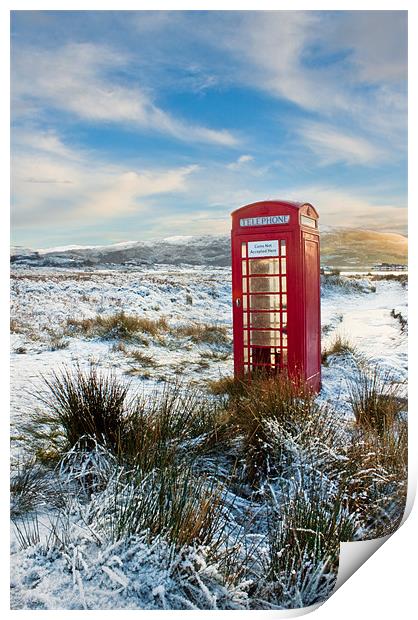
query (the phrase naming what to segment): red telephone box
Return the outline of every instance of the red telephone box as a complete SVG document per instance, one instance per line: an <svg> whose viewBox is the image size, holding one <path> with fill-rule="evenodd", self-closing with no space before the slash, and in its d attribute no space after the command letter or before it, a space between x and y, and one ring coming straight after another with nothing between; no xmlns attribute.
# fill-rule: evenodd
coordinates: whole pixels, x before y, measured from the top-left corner
<svg viewBox="0 0 418 620"><path fill-rule="evenodd" d="M252 203L232 212L232 275L234 362L235 376L241 377L258 369L274 374L285 372L304 381L315 391L319 391L321 378L320 319L320 275L318 213L311 204L277 200Z"/></svg>

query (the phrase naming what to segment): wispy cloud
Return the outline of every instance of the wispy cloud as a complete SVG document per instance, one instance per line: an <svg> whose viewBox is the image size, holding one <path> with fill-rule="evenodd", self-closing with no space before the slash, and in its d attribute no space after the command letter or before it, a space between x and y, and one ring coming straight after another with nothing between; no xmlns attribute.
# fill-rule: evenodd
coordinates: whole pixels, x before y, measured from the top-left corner
<svg viewBox="0 0 418 620"><path fill-rule="evenodd" d="M150 93L141 88L135 79L136 86L127 83L119 75L129 70L129 57L110 48L89 43L69 43L61 48L52 50L24 48L15 52L13 59L13 74L12 91L15 113L25 116L29 106L32 116L34 107L39 106L39 111L46 105L56 110L72 114L79 118L98 123L106 122L124 124L134 127L158 132L184 141L212 143L227 146L235 146L239 141L232 133L225 129L215 129L191 123L175 117L155 104Z"/></svg>
<svg viewBox="0 0 418 620"><path fill-rule="evenodd" d="M147 206L142 199L169 193L187 191L187 178L198 170L198 166L193 165L170 168L133 170L120 165L112 165L101 161L80 151L77 158L76 150L67 148L58 137L40 133L36 140L36 132L30 132L26 146L24 133L19 134L19 146L13 158L12 167L12 185L15 198L13 217L16 225L74 222L78 220L89 222L104 218L111 219L134 212L139 212Z"/></svg>
<svg viewBox="0 0 418 620"><path fill-rule="evenodd" d="M246 154L247 155L242 155L235 161L227 165L227 168L231 170L238 170L240 169L250 162L254 161L254 157L250 155Z"/></svg>
<svg viewBox="0 0 418 620"><path fill-rule="evenodd" d="M290 199L305 200L313 203L318 209L320 216L320 223L326 226L347 227L396 232L406 234L407 207L377 198L370 198L366 192L361 192L358 188L342 187L329 187L317 185L286 188L286 196Z"/></svg>
<svg viewBox="0 0 418 620"><path fill-rule="evenodd" d="M372 165L388 158L388 152L383 149L373 145L370 141L363 137L344 132L332 126L321 123L303 123L298 127L297 131L304 142L318 157L320 165L329 165L340 162L355 165Z"/></svg>

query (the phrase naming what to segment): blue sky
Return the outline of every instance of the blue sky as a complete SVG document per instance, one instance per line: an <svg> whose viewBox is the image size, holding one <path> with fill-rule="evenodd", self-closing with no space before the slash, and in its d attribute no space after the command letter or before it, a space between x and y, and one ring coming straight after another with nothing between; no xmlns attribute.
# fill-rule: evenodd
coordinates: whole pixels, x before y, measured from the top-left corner
<svg viewBox="0 0 418 620"><path fill-rule="evenodd" d="M20 11L12 13L11 31L12 159L12 243L37 248L71 244L102 244L187 234L228 233L231 211L251 201L278 197L313 202L320 214L322 228L346 226L407 234L407 13L402 11L225 11L90 11Z"/></svg>

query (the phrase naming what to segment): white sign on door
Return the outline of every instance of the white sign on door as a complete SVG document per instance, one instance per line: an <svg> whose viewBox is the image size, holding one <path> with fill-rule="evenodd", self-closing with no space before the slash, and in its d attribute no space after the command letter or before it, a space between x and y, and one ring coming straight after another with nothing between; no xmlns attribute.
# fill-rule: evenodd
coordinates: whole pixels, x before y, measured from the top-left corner
<svg viewBox="0 0 418 620"><path fill-rule="evenodd" d="M267 257L274 257L279 256L279 244L278 240L270 240L266 241L262 241L248 242L248 258Z"/></svg>

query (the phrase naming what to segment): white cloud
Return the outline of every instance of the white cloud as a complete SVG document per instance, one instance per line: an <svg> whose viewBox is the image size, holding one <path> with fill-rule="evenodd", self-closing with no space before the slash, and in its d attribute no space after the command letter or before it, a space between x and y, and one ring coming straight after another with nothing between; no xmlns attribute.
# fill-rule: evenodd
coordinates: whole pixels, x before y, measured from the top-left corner
<svg viewBox="0 0 418 620"><path fill-rule="evenodd" d="M174 117L157 106L153 101L150 94L141 88L134 76L130 75L130 85L109 74L124 70L129 70L129 58L102 46L72 43L55 50L18 49L13 57L12 84L13 108L16 114L25 114L25 108L27 104L33 116L34 106L38 106L40 112L45 105L74 114L80 118L96 122L107 122L127 124L169 135L184 141L193 141L220 144L226 146L234 146L239 141L232 133L224 129L219 130L192 124Z"/></svg>
<svg viewBox="0 0 418 620"><path fill-rule="evenodd" d="M30 132L26 145L24 132L19 134L19 146L14 155L12 162L12 185L14 197L13 216L16 225L24 226L49 224L64 225L76 221L98 221L102 218L114 218L146 208L145 199L153 196L187 190L187 178L198 170L198 166L194 165L165 169L132 170L121 165L111 165L98 161L94 156L67 148L56 135L38 133L38 139L35 132Z"/></svg>
<svg viewBox="0 0 418 620"><path fill-rule="evenodd" d="M86 215L90 218L114 217L141 210L141 205L137 203L140 198L185 190L187 178L198 166L188 166L159 172L146 170L143 174L132 171L123 172L113 177L104 187L92 192L85 201L80 203L72 212L72 218Z"/></svg>
<svg viewBox="0 0 418 620"><path fill-rule="evenodd" d="M227 39L222 42L232 53L239 57L242 66L239 74L239 78L268 92L273 95L285 98L302 107L312 110L321 110L337 106L347 107L345 95L336 91L335 83L330 83L328 75L324 72L303 66L302 58L305 48L316 40L318 30L322 27L320 14L303 11L261 11L245 14L239 28Z"/></svg>
<svg viewBox="0 0 418 620"><path fill-rule="evenodd" d="M254 157L250 155L241 155L237 160L227 165L227 168L233 170L237 170L241 168L250 162L254 160Z"/></svg>
<svg viewBox="0 0 418 620"><path fill-rule="evenodd" d="M407 208L398 204L376 199L370 200L365 194L361 195L355 190L318 186L303 186L299 188L286 189L285 194L288 199L300 200L310 202L318 209L321 226L349 227L394 232L405 234L407 226Z"/></svg>
<svg viewBox="0 0 418 620"><path fill-rule="evenodd" d="M335 47L348 49L352 52L350 58L358 73L360 79L369 83L386 82L407 82L407 50L408 46L407 29L407 11L380 11L361 11L360 16L357 11L348 11L334 21L334 26L329 32L329 41Z"/></svg>
<svg viewBox="0 0 418 620"><path fill-rule="evenodd" d="M407 96L406 87L407 65L406 41L407 35L405 12L374 11L370 12L282 11L250 11L240 14L223 32L217 31L212 38L213 45L223 46L234 60L233 80L262 90L272 96L285 99L329 122L338 122L343 119L346 127L350 123L361 136L365 132L387 142L391 149L406 154ZM224 63L230 69L230 64Z"/></svg>
<svg viewBox="0 0 418 620"><path fill-rule="evenodd" d="M347 133L325 124L319 123L303 123L297 130L307 146L318 156L321 164L326 165L332 164L340 162L357 165L368 165L377 163L388 157L388 153L372 144L365 138Z"/></svg>

